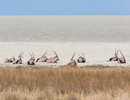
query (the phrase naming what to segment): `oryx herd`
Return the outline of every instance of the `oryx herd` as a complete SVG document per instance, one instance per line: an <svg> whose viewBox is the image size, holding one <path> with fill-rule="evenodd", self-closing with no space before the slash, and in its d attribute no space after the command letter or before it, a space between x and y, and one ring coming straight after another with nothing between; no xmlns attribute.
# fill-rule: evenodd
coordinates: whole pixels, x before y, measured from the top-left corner
<svg viewBox="0 0 130 100"><path fill-rule="evenodd" d="M52 52L56 55L53 57L49 58L48 59L46 55L48 52L47 50L40 58L36 59L36 60L35 62L35 57L33 51L31 55L31 53L28 54L32 57L27 61L27 65L35 65L36 62L40 62L53 63L57 63L58 60L59 62L59 57L57 53L54 51ZM78 64L76 63L85 63L86 61L86 59L83 53L82 52L82 57L79 53L79 56L77 60L78 61L74 60L74 55L75 57L76 51L72 56L71 60L70 61L67 65L70 66L74 66ZM115 49L115 57L110 58L109 61L117 61L119 63L126 63L126 60L124 56L121 51L121 50L116 51ZM4 62L6 63L21 64L22 64L22 57L24 56L22 56L24 52L21 52L19 55L17 61L14 56L11 58L7 59L6 58ZM118 53L119 51L122 56L121 58L118 57Z"/></svg>
<svg viewBox="0 0 130 100"><path fill-rule="evenodd" d="M56 56L49 58L46 57L47 51L41 56L41 57L36 60L36 62L41 62L54 63L58 63L56 62L60 59L59 58L56 52L54 51L53 51ZM5 63L12 63L13 61L13 64L22 64L22 56L24 52L21 52L18 57L18 61L17 59L16 61L14 55L13 58L5 59ZM31 57L27 62L28 65L35 65L35 57L33 51L31 55L31 53L29 53Z"/></svg>

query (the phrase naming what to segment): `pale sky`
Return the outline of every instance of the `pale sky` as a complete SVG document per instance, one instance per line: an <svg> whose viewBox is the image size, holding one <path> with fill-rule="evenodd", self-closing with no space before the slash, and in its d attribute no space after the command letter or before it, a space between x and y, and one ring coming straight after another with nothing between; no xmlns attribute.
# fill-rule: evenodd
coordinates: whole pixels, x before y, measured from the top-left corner
<svg viewBox="0 0 130 100"><path fill-rule="evenodd" d="M0 15L35 15L130 15L130 0L1 0L0 3Z"/></svg>

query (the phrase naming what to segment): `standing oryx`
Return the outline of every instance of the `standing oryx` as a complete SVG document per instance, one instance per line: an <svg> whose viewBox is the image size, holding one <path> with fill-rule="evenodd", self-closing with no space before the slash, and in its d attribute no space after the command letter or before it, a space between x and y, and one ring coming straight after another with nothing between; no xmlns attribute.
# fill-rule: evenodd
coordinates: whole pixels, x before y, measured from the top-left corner
<svg viewBox="0 0 130 100"><path fill-rule="evenodd" d="M34 61L35 63L35 59L34 54L32 51L32 55L29 53L31 57L31 59L28 59L30 60L26 63L29 65L35 65Z"/></svg>
<svg viewBox="0 0 130 100"><path fill-rule="evenodd" d="M116 53L116 49L115 52L115 57L110 58L109 61L118 61L118 55L119 49Z"/></svg>
<svg viewBox="0 0 130 100"><path fill-rule="evenodd" d="M47 60L46 62L49 63L58 63L56 62L60 59L59 58L56 52L54 51L53 51L56 56L48 59Z"/></svg>
<svg viewBox="0 0 130 100"><path fill-rule="evenodd" d="M124 56L121 51L120 49L120 52L122 56L121 58L118 58L118 63L126 63L126 60Z"/></svg>
<svg viewBox="0 0 130 100"><path fill-rule="evenodd" d="M79 55L79 58L77 60L78 63L85 63L86 61L84 54L82 52L83 57Z"/></svg>
<svg viewBox="0 0 130 100"><path fill-rule="evenodd" d="M42 57L37 59L36 62L45 62L49 59L45 56L47 54L47 50L42 56Z"/></svg>
<svg viewBox="0 0 130 100"><path fill-rule="evenodd" d="M72 66L78 65L77 64L75 60L73 60L73 59L76 53L74 53L70 61L67 65Z"/></svg>
<svg viewBox="0 0 130 100"><path fill-rule="evenodd" d="M8 59L6 58L4 62L5 63L13 63L11 62L15 61L15 57L13 56L13 57Z"/></svg>
<svg viewBox="0 0 130 100"><path fill-rule="evenodd" d="M18 57L19 57L19 59L14 61L13 64L22 64L22 58L21 60L22 56L22 54L25 52L21 52Z"/></svg>

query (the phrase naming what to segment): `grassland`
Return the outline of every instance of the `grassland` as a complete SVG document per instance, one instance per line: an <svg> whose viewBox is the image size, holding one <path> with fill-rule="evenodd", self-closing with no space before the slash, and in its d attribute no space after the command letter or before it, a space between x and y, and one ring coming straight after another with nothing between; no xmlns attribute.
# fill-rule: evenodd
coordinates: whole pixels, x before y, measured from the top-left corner
<svg viewBox="0 0 130 100"><path fill-rule="evenodd" d="M130 100L130 68L126 68L120 67L121 68L115 67L91 66L89 67L85 66L87 67L79 68L61 67L57 68L37 67L32 67L24 68L26 67L8 68L0 68L0 100Z"/></svg>

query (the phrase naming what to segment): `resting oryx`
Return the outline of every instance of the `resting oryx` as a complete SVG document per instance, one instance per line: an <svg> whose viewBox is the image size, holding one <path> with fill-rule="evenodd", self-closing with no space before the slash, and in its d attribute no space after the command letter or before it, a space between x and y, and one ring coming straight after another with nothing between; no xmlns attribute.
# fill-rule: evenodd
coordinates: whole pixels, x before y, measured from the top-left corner
<svg viewBox="0 0 130 100"><path fill-rule="evenodd" d="M13 57L8 59L6 58L4 62L5 63L10 63L14 61L15 61L15 57L13 55Z"/></svg>
<svg viewBox="0 0 130 100"><path fill-rule="evenodd" d="M53 51L56 56L48 59L47 60L46 62L49 63L58 63L56 62L60 59L59 58L56 52L54 51Z"/></svg>
<svg viewBox="0 0 130 100"><path fill-rule="evenodd" d="M72 66L73 66L77 65L76 61L73 59L76 53L74 53L70 61L67 65Z"/></svg>
<svg viewBox="0 0 130 100"><path fill-rule="evenodd" d="M13 64L22 64L22 58L21 60L22 56L22 54L25 52L21 52L18 57L19 59L14 61Z"/></svg>
<svg viewBox="0 0 130 100"><path fill-rule="evenodd" d="M126 60L124 56L121 51L120 52L122 56L121 58L118 58L118 63L126 63Z"/></svg>
<svg viewBox="0 0 130 100"><path fill-rule="evenodd" d="M35 65L34 61L35 63L35 59L34 54L32 51L32 55L29 53L31 57L31 59L28 59L30 60L26 63L29 65Z"/></svg>
<svg viewBox="0 0 130 100"><path fill-rule="evenodd" d="M79 55L79 58L77 60L78 63L85 63L86 61L84 54L82 52L83 57Z"/></svg>
<svg viewBox="0 0 130 100"><path fill-rule="evenodd" d="M115 52L115 57L110 58L109 61L118 61L118 55L119 49L116 53L116 49Z"/></svg>
<svg viewBox="0 0 130 100"><path fill-rule="evenodd" d="M45 56L47 54L47 50L42 56L42 57L37 59L36 62L46 62L48 58Z"/></svg>

